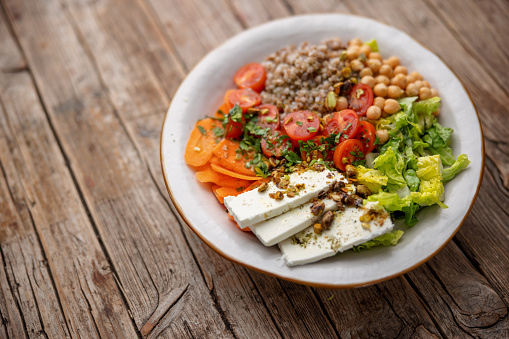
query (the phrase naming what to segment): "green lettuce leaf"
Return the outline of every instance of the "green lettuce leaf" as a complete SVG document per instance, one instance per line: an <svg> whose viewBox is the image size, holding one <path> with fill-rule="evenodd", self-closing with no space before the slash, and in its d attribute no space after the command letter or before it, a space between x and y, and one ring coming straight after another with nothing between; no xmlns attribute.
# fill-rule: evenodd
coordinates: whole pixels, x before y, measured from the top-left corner
<svg viewBox="0 0 509 339"><path fill-rule="evenodd" d="M460 154L457 159L452 166L443 170L443 181L446 182L451 180L461 171L467 167L470 163L466 154Z"/></svg>
<svg viewBox="0 0 509 339"><path fill-rule="evenodd" d="M415 192L418 190L419 186L420 180L417 175L415 170L411 169L407 169L409 170L404 171L404 177L407 184L410 190L411 191Z"/></svg>
<svg viewBox="0 0 509 339"><path fill-rule="evenodd" d="M402 210L405 216L405 224L410 227L416 226L414 225L418 223L418 220L415 215L422 207L418 204L413 202L409 205L411 206L403 207Z"/></svg>
<svg viewBox="0 0 509 339"><path fill-rule="evenodd" d="M456 159L452 153L452 151L450 147L440 147L436 148L432 147L428 147L428 149L431 153L435 155L439 155L441 159L442 165L450 166L451 165L456 161Z"/></svg>
<svg viewBox="0 0 509 339"><path fill-rule="evenodd" d="M356 253L362 250L372 249L371 248L379 246L395 246L398 242L404 232L400 230L394 230L394 231L386 233L375 238L369 241L354 247L353 249Z"/></svg>
<svg viewBox="0 0 509 339"><path fill-rule="evenodd" d="M402 172L405 167L405 162L403 157L400 153L396 153L391 146L385 152L377 157L374 162L374 168L379 170L388 177L387 188L391 191L396 191L404 187L406 187L406 183L403 177Z"/></svg>
<svg viewBox="0 0 509 339"><path fill-rule="evenodd" d="M436 177L429 180L421 180L418 192L410 192L411 201L422 206L429 206L434 204L438 204L441 208L449 208L443 203L442 203L444 191L444 187L442 182L440 178Z"/></svg>
<svg viewBox="0 0 509 339"><path fill-rule="evenodd" d="M378 192L383 186L387 185L388 177L384 175L381 171L367 168L362 166L357 166L357 177L358 183L362 184L366 186L373 192Z"/></svg>
<svg viewBox="0 0 509 339"><path fill-rule="evenodd" d="M437 178L442 179L442 166L439 154L431 156L419 157L417 161L417 168L416 174L420 180L429 180L433 178Z"/></svg>
<svg viewBox="0 0 509 339"><path fill-rule="evenodd" d="M410 206L411 202L410 195L402 198L396 193L380 192L370 196L365 200L373 202L378 201L380 205L384 207L387 211L392 212L402 210L403 207Z"/></svg>
<svg viewBox="0 0 509 339"><path fill-rule="evenodd" d="M434 121L436 121L435 117L431 114L434 112L441 106L440 101L440 97L434 97L429 99L428 99L417 102L414 103L412 108L417 117L418 122L422 127L423 129L427 129L431 127Z"/></svg>

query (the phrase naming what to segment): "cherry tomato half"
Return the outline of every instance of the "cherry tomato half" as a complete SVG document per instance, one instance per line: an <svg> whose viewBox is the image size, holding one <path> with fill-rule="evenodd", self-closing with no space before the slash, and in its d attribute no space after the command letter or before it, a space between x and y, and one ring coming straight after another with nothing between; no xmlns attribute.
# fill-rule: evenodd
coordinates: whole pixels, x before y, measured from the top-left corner
<svg viewBox="0 0 509 339"><path fill-rule="evenodd" d="M364 116L368 108L373 105L373 93L371 88L368 85L360 83L362 84L357 84L353 86L348 100L349 106L352 110L356 111L359 116Z"/></svg>
<svg viewBox="0 0 509 339"><path fill-rule="evenodd" d="M230 139L236 139L240 137L243 133L243 127L245 123L245 120L243 116L241 122L237 122L233 121L231 117L228 117L228 121L225 127L225 138Z"/></svg>
<svg viewBox="0 0 509 339"><path fill-rule="evenodd" d="M339 112L334 113L332 117L325 119L325 124L324 134L329 135L333 133L337 134L341 133L339 140L340 143L345 140L354 138L357 134L359 129L359 119L358 114L354 111L350 109L346 109Z"/></svg>
<svg viewBox="0 0 509 339"><path fill-rule="evenodd" d="M290 137L295 140L308 140L318 133L320 126L320 122L319 118L315 113L308 111L297 111L291 113L286 116L283 122L284 128Z"/></svg>
<svg viewBox="0 0 509 339"><path fill-rule="evenodd" d="M257 63L250 63L240 68L236 73L234 77L234 81L239 88L244 89L249 88L257 92L260 92L264 89L266 80L266 72L264 68L261 64Z"/></svg>
<svg viewBox="0 0 509 339"><path fill-rule="evenodd" d="M327 136L321 135L316 135L311 139L306 142L312 141L316 146L318 146L322 145L322 139L326 137ZM326 154L325 160L330 161L334 160L333 159L334 151L330 150L325 150ZM301 147L300 149L302 161L308 161L307 157L308 157L307 151L304 150L305 147ZM318 151L318 158L324 158L322 152ZM327 148L327 143L324 142L326 146ZM312 160L311 157L310 160Z"/></svg>
<svg viewBox="0 0 509 339"><path fill-rule="evenodd" d="M230 109L236 104L240 106L243 112L245 112L250 108L259 105L261 101L261 96L256 92L250 89L239 89L235 90L228 90L225 95L225 102L229 105Z"/></svg>
<svg viewBox="0 0 509 339"><path fill-rule="evenodd" d="M375 147L374 143L376 139L376 131L374 126L370 123L366 121L361 121L360 124L359 133L358 131L357 139L361 141L364 147L364 153L365 155L371 152Z"/></svg>
<svg viewBox="0 0 509 339"><path fill-rule="evenodd" d="M341 170L341 171L345 171L346 165L351 164L356 160L363 159L364 157L364 147L361 141L354 139L349 139L340 143L337 147L334 153L334 162L337 168Z"/></svg>
<svg viewBox="0 0 509 339"><path fill-rule="evenodd" d="M270 131L262 137L261 143L261 147L264 154L267 157L275 156L277 158L282 157L285 150L293 151L294 147L288 135L284 131L280 130L276 130L274 131Z"/></svg>
<svg viewBox="0 0 509 339"><path fill-rule="evenodd" d="M265 104L257 107L259 109L263 110L267 109L268 111L267 113L263 114L260 113L258 116L258 123L257 123L261 128L265 128L269 127L272 130L276 130L280 128L280 122L279 113L277 107L274 105L269 104Z"/></svg>

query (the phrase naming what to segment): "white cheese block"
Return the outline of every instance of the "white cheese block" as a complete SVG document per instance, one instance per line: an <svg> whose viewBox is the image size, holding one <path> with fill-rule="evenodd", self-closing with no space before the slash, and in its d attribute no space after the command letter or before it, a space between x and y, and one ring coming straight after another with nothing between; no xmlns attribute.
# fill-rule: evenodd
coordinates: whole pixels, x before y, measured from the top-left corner
<svg viewBox="0 0 509 339"><path fill-rule="evenodd" d="M280 250L288 266L300 265L314 262L334 255L338 252L342 252L356 246L373 239L392 230L394 225L389 216L385 218L378 218L367 223L371 226L367 229L363 228L360 218L369 208L380 209L378 202L371 202L363 207L346 207L344 212L336 212L334 219L329 229L325 230L318 235L314 233L313 225L309 227L297 234L279 243Z"/></svg>
<svg viewBox="0 0 509 339"><path fill-rule="evenodd" d="M289 185L305 184L304 188L300 190L296 196L292 198L286 196L281 200L270 198L269 194L284 190L277 188L272 181L268 184L268 188L264 192L260 192L256 189L245 192L237 196L233 196L225 197L224 203L229 212L241 228L245 228L261 221L275 217L303 204L316 197L323 191L328 191L330 185L338 180L345 180L343 175L336 171L325 170L321 171L308 170L304 172L295 172L289 175Z"/></svg>
<svg viewBox="0 0 509 339"><path fill-rule="evenodd" d="M322 216L316 216L311 213L312 202L308 202L279 216L273 218L250 226L251 230L265 246L271 246L299 232L318 221ZM323 199L325 206L324 212L331 210L337 210L337 206L336 202L329 198Z"/></svg>

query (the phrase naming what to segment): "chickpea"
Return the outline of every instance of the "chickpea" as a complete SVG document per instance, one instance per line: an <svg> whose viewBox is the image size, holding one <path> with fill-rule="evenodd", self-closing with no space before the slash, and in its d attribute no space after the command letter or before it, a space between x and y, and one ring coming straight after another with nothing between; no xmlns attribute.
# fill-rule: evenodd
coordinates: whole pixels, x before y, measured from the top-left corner
<svg viewBox="0 0 509 339"><path fill-rule="evenodd" d="M396 74L391 80L391 84L400 87L401 89L405 89L407 85L406 75L400 73L398 74Z"/></svg>
<svg viewBox="0 0 509 339"><path fill-rule="evenodd" d="M362 40L360 38L356 37L349 41L349 46L362 46L363 44Z"/></svg>
<svg viewBox="0 0 509 339"><path fill-rule="evenodd" d="M416 71L414 71L409 74L414 77L417 80L423 80L423 78L421 74Z"/></svg>
<svg viewBox="0 0 509 339"><path fill-rule="evenodd" d="M368 67L372 70L373 74L379 73L378 72L382 64L380 63L382 62L376 59L369 59L367 62Z"/></svg>
<svg viewBox="0 0 509 339"><path fill-rule="evenodd" d="M370 57L369 56L371 52L371 47L369 45L365 45L365 44L361 46L359 50L360 53L364 53L366 57Z"/></svg>
<svg viewBox="0 0 509 339"><path fill-rule="evenodd" d="M410 97L412 96L416 96L419 94L419 90L416 85L415 83L411 83L407 85L405 93L407 97L408 96Z"/></svg>
<svg viewBox="0 0 509 339"><path fill-rule="evenodd" d="M380 54L381 53L375 52L371 52L369 58L370 59L375 59L380 61L381 63L383 59L382 58Z"/></svg>
<svg viewBox="0 0 509 339"><path fill-rule="evenodd" d="M432 88L431 89L431 93L432 97L436 97L440 95L439 94L437 90L438 89Z"/></svg>
<svg viewBox="0 0 509 339"><path fill-rule="evenodd" d="M424 100L428 99L432 97L431 95L431 91L430 89L426 87L422 87L419 91L419 98L420 100Z"/></svg>
<svg viewBox="0 0 509 339"><path fill-rule="evenodd" d="M406 76L407 80L407 84L413 83L417 80L414 75L411 74Z"/></svg>
<svg viewBox="0 0 509 339"><path fill-rule="evenodd" d="M353 60L358 58L359 54L359 47L357 46L350 46L346 51L346 58L349 60Z"/></svg>
<svg viewBox="0 0 509 339"><path fill-rule="evenodd" d="M390 83L390 81L388 77L383 75L380 75L375 78L377 84L378 83L382 83L386 85L387 87Z"/></svg>
<svg viewBox="0 0 509 339"><path fill-rule="evenodd" d="M371 76L367 75L367 76L362 77L360 82L367 85L371 88L373 88L374 87L376 83L374 78Z"/></svg>
<svg viewBox="0 0 509 339"><path fill-rule="evenodd" d="M373 73L371 69L372 68L366 67L362 69L359 74L360 74L361 78L365 76L373 76Z"/></svg>
<svg viewBox="0 0 509 339"><path fill-rule="evenodd" d="M393 69L397 66L400 65L400 61L398 57L394 56L392 56L387 59L383 61L383 64L388 65Z"/></svg>
<svg viewBox="0 0 509 339"><path fill-rule="evenodd" d="M420 90L420 88L424 87L423 86L423 82L420 80L418 80L413 83L415 84L417 89Z"/></svg>
<svg viewBox="0 0 509 339"><path fill-rule="evenodd" d="M348 100L343 96L339 96L337 99L336 103L336 107L335 107L337 111L340 111L348 108Z"/></svg>
<svg viewBox="0 0 509 339"><path fill-rule="evenodd" d="M384 108L385 100L383 97L375 97L374 102L373 104L378 107L382 110Z"/></svg>
<svg viewBox="0 0 509 339"><path fill-rule="evenodd" d="M439 108L434 112L432 112L432 115L436 117L437 116L440 114L440 108Z"/></svg>
<svg viewBox="0 0 509 339"><path fill-rule="evenodd" d="M381 115L381 111L380 107L373 105L368 108L366 112L366 117L370 120L377 120L379 119Z"/></svg>
<svg viewBox="0 0 509 339"><path fill-rule="evenodd" d="M422 81L423 86L429 88L431 88L429 82L425 81Z"/></svg>
<svg viewBox="0 0 509 339"><path fill-rule="evenodd" d="M400 97L404 94L404 90L397 86L392 85L388 87L387 96L390 98L395 99Z"/></svg>
<svg viewBox="0 0 509 339"><path fill-rule="evenodd" d="M387 95L387 88L386 84L382 83L378 83L374 86L373 90L374 94L379 97L386 97Z"/></svg>
<svg viewBox="0 0 509 339"><path fill-rule="evenodd" d="M361 71L364 67L364 63L357 59L354 60L352 60L350 64L350 68L354 71L357 72Z"/></svg>
<svg viewBox="0 0 509 339"><path fill-rule="evenodd" d="M379 73L380 75L384 75L390 78L391 76L392 78L392 72L393 74L392 68L388 65L382 65L379 69Z"/></svg>
<svg viewBox="0 0 509 339"><path fill-rule="evenodd" d="M395 75L398 74L408 75L408 71L406 67L404 66L399 65L394 68L394 73Z"/></svg>
<svg viewBox="0 0 509 339"><path fill-rule="evenodd" d="M380 143L386 143L388 141L389 137L388 131L386 130L377 130L376 133L375 133L378 138Z"/></svg>
<svg viewBox="0 0 509 339"><path fill-rule="evenodd" d="M401 108L399 104L396 100L392 99L386 99L384 105L384 111L389 114L393 114L398 112Z"/></svg>

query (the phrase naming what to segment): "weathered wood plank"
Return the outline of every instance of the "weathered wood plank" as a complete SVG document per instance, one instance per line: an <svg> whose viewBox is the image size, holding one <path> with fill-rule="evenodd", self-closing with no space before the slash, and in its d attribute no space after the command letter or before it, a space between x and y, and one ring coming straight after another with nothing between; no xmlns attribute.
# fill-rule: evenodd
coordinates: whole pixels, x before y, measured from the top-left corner
<svg viewBox="0 0 509 339"><path fill-rule="evenodd" d="M267 21L289 16L290 14L287 7L283 1L260 1L238 0L228 0L234 12L241 24L245 27L252 27L263 23Z"/></svg>
<svg viewBox="0 0 509 339"><path fill-rule="evenodd" d="M42 98L85 201L113 265L121 288L137 326L144 335L150 335L157 332L161 336L213 337L229 335L201 278L197 267L169 207L154 184L143 160L112 105L95 66L87 56L86 46L77 33L60 5L54 2L31 4L21 1L4 1L14 28L32 70ZM34 29L34 22L39 25ZM54 74L60 75L56 80Z"/></svg>
<svg viewBox="0 0 509 339"><path fill-rule="evenodd" d="M235 17L233 13L228 7L226 0L210 1L205 2L199 1L189 1L183 2L176 0L146 0L153 8L155 17L159 18L166 33L182 60L188 70L194 65L209 51L238 32L242 31L242 27Z"/></svg>
<svg viewBox="0 0 509 339"><path fill-rule="evenodd" d="M15 42L12 38L9 31L5 14L3 8L0 8L0 71L5 72L16 71L25 68L26 64Z"/></svg>
<svg viewBox="0 0 509 339"><path fill-rule="evenodd" d="M509 319L507 315L507 306L486 280L467 260L458 260L464 256L457 246L446 246L442 252L419 269L408 273L409 280L422 292L422 296L428 308L446 337L467 337L504 338L509 336Z"/></svg>
<svg viewBox="0 0 509 339"><path fill-rule="evenodd" d="M496 82L501 85L505 93L509 93L509 77L503 75L503 70L509 69L509 53L506 48L508 39L509 29L508 19L509 17L509 4L505 1L460 1L456 0L452 1L448 1L426 0L432 9L454 34L455 38L463 45L468 52L475 56L477 60L491 75Z"/></svg>
<svg viewBox="0 0 509 339"><path fill-rule="evenodd" d="M46 329L52 337L85 336L92 338L101 336L135 338L136 334L113 277L107 267L107 261L101 249L64 161L33 86L30 76L24 72L0 77L0 96L5 108L5 116L2 120L2 143L0 155L14 201L21 216L2 226L2 230L6 236L3 246L9 247L9 253L5 258L6 262L10 262L13 276L12 281L19 285L19 301L28 330L33 333ZM36 230L46 255L59 299L56 296L32 227ZM62 308L60 312L59 300Z"/></svg>

